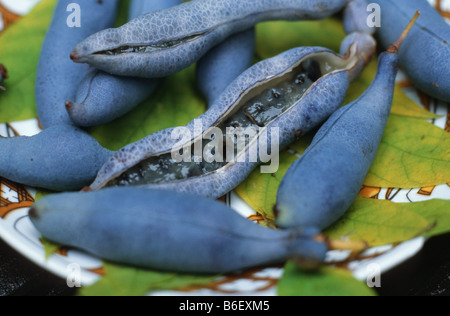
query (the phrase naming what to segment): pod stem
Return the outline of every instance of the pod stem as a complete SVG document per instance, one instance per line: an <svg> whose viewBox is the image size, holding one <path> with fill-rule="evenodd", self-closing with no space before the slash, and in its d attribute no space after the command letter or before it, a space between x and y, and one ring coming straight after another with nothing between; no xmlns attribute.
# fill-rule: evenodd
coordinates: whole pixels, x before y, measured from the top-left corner
<svg viewBox="0 0 450 316"><path fill-rule="evenodd" d="M403 32L398 40L387 49L387 53L391 53L396 54L398 53L399 49L402 44L404 40L407 36L416 22L419 17L421 13L419 10L418 10L407 26Z"/></svg>

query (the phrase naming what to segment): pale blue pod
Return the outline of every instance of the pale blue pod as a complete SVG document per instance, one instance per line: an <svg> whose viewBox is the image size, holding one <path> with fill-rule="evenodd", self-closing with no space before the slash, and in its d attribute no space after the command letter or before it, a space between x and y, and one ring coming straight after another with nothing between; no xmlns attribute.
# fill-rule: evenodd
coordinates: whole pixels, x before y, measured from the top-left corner
<svg viewBox="0 0 450 316"><path fill-rule="evenodd" d="M232 36L206 54L197 64L197 85L201 93L205 96L208 107L213 104L230 83L253 64L255 52L255 28L250 29Z"/></svg>
<svg viewBox="0 0 450 316"><path fill-rule="evenodd" d="M331 225L345 213L354 201L360 190L377 153L391 109L396 76L398 68L398 55L390 53L383 53L379 59L377 74L372 84L360 98L336 111L321 128L315 136L312 143L299 160L290 167L282 181L278 190L275 212L277 225L282 228L305 227L314 227L321 230Z"/></svg>
<svg viewBox="0 0 450 316"><path fill-rule="evenodd" d="M70 125L57 125L44 130L35 136L27 137L23 136L7 138L0 138L0 176L15 182L34 187L57 191L68 191L79 190L92 182L100 168L112 154L112 152L100 146L97 141L84 131Z"/></svg>
<svg viewBox="0 0 450 316"><path fill-rule="evenodd" d="M303 134L316 127L328 118L341 104L346 94L351 78L355 77L355 71L362 71L360 60L368 58L364 53L359 51L360 45L355 43L346 54L346 59L327 49L319 47L305 47L293 49L274 57L260 62L251 67L230 84L213 105L206 112L183 128L187 134L176 134L178 127L160 131L121 149L101 168L95 181L91 184L90 189L95 190L110 186L140 186L184 192L213 198L217 198L232 190L244 180L252 170L261 164L262 142L266 133L268 139L266 143L274 146L274 155L272 162L276 164L276 151L281 149ZM186 163L177 163L171 154L184 152L183 148L193 148L204 139L203 145L214 138L208 132L217 127L225 134L225 129L236 126L244 131L249 127L254 128L255 135L249 137L244 148L236 149L235 161L223 158L223 162L219 163L207 161L208 155L203 155L201 161L195 161L195 157L188 156ZM306 73L308 77L301 84L308 82L308 86L300 88L299 94L289 94L290 89L295 90L298 83L296 78ZM250 159L254 153L259 154L257 159ZM284 87L291 83L296 85Z"/></svg>
<svg viewBox="0 0 450 316"><path fill-rule="evenodd" d="M38 65L35 90L37 110L41 126L45 128L62 124L73 124L68 115L65 108L66 100L74 98L78 84L87 71L89 66L74 64L69 57L74 45L84 38L103 29L113 26L116 15L118 0L99 1L95 0L81 0L76 2L69 0L59 0L53 14L52 22L47 32L42 48ZM71 15L79 13L81 25L72 27L72 23L76 22L76 15L73 20Z"/></svg>
<svg viewBox="0 0 450 316"><path fill-rule="evenodd" d="M88 63L102 70L119 75L144 77L153 78L164 77L186 68L196 62L210 50L230 36L251 28L260 22L272 20L308 20L325 18L341 10L346 5L346 0L329 0L325 1L303 0L195 0L165 10L147 14L139 17L119 28L105 30L87 38L76 46L72 54L73 60L77 62Z"/></svg>
<svg viewBox="0 0 450 316"><path fill-rule="evenodd" d="M130 20L134 19L144 14L155 11L162 10L181 4L184 0L131 0L129 9L129 13L128 15Z"/></svg>
<svg viewBox="0 0 450 316"><path fill-rule="evenodd" d="M283 263L290 258L308 268L315 267L323 263L328 247L325 243L315 240L317 231L308 229L304 231L283 231L266 228L251 222L223 204L213 200L172 192L128 187L130 188L111 188L95 192L84 192L50 195L38 200L29 212L32 223L46 238L55 242L80 249L103 259L120 263L147 268L174 272L212 274L234 272L250 268Z"/></svg>
<svg viewBox="0 0 450 316"><path fill-rule="evenodd" d="M77 90L74 102L67 102L66 108L70 118L77 126L88 127L100 125L110 122L122 116L127 113L149 97L158 86L160 80L129 77L121 77L109 74L97 69L91 69L82 80ZM171 6L180 4L182 0L133 0L130 4L130 9L129 16L130 20L148 12L165 9Z"/></svg>
<svg viewBox="0 0 450 316"><path fill-rule="evenodd" d="M450 102L450 27L447 23L433 7L425 0L375 0L374 2L380 5L381 11L381 28L377 29L376 34L381 45L386 48L398 38L404 28L408 24L410 17L418 10L422 11L420 17L401 47L399 51L400 65L417 88L430 95L443 101Z"/></svg>
<svg viewBox="0 0 450 316"><path fill-rule="evenodd" d="M369 1L365 0L350 0L346 6L344 10L343 19L343 26L346 33L349 34L355 32L359 32L371 34L375 34L375 29L368 24L369 13L372 13L369 6Z"/></svg>

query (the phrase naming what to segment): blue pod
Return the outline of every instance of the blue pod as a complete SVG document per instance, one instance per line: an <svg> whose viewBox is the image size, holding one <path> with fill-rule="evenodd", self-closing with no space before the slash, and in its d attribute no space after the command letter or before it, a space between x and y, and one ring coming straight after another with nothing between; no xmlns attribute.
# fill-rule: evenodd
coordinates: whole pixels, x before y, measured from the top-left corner
<svg viewBox="0 0 450 316"><path fill-rule="evenodd" d="M129 77L121 77L112 75L97 69L91 69L82 80L77 90L74 102L68 101L66 107L70 118L77 126L88 127L100 125L107 123L122 116L134 108L149 97L157 87L160 81L157 79L149 79ZM129 18L133 19L145 13L153 11L165 9L171 6L180 4L182 0L132 0L130 6Z"/></svg>
<svg viewBox="0 0 450 316"><path fill-rule="evenodd" d="M90 35L113 25L116 15L118 0L101 1L93 0L81 0L76 2L69 0L59 0L56 6L51 24L47 32L43 45L38 65L36 83L36 104L41 126L45 128L56 125L65 124L73 124L68 115L65 108L66 100L74 98L78 84L88 69L88 65L77 65L70 60L69 56L74 45L84 38ZM73 21L70 15L80 13L80 27L71 25L76 22L76 16Z"/></svg>
<svg viewBox="0 0 450 316"><path fill-rule="evenodd" d="M97 141L85 132L73 126L67 125L51 126L33 137L24 136L7 138L0 137L0 176L15 182L34 187L57 191L67 191L78 190L92 182L101 167L113 153L99 145Z"/></svg>
<svg viewBox="0 0 450 316"><path fill-rule="evenodd" d="M184 127L172 128L160 131L121 149L101 168L96 179L90 186L91 191L113 186L140 186L184 192L213 198L217 198L232 190L244 180L252 170L264 162L271 162L270 166L261 166L263 172L276 172L278 151L303 134L319 125L331 115L341 105L351 80L361 72L365 63L375 53L375 41L369 34L349 35L355 42L349 46L344 57L322 47L303 47L290 50L277 56L260 62L251 67L230 84L213 105L202 115ZM273 154L268 160L263 155ZM239 136L245 139L240 144ZM182 152L183 158L177 157Z"/></svg>
<svg viewBox="0 0 450 316"><path fill-rule="evenodd" d="M250 29L232 36L206 54L197 64L197 85L201 93L206 97L208 107L212 105L231 82L233 81L253 64L255 51L255 28Z"/></svg>
<svg viewBox="0 0 450 316"><path fill-rule="evenodd" d="M450 102L450 27L435 9L425 0L375 0L374 2L380 5L381 9L381 28L377 29L376 34L381 45L385 48L389 46L401 33L404 27L408 24L409 18L419 9L422 15L412 30L410 34L403 44L399 51L400 63L402 70L404 70L416 87L431 96L446 102Z"/></svg>
<svg viewBox="0 0 450 316"><path fill-rule="evenodd" d="M119 28L105 30L89 37L77 45L72 52L72 59L77 62L90 64L105 71L119 75L154 78L165 77L186 68L196 62L214 47L232 35L251 28L260 22L272 20L305 20L320 19L330 16L343 8L348 0L331 0L323 1L301 0L197 0L184 3L166 10L150 13L139 17Z"/></svg>
<svg viewBox="0 0 450 316"><path fill-rule="evenodd" d="M7 70L5 66L1 64L0 65L0 90L4 90L6 89L2 86L1 85L3 81L3 80L8 78Z"/></svg>
<svg viewBox="0 0 450 316"><path fill-rule="evenodd" d="M379 56L378 68L375 79L369 87L360 98L336 111L319 130L312 142L301 158L294 162L288 170L279 187L277 197L277 202L274 210L277 225L282 228L305 227L313 227L321 230L328 227L345 213L358 195L377 153L391 109L399 63L398 48L400 41ZM402 38L407 35L406 31Z"/></svg>
<svg viewBox="0 0 450 316"><path fill-rule="evenodd" d="M266 228L249 221L222 203L216 201L173 192L135 188L110 188L96 192L83 192L49 195L38 200L29 212L32 224L48 239L58 243L80 249L106 260L147 268L174 272L212 274L233 272L249 268L282 263L290 258L306 268L314 268L322 263L329 246L316 237L317 231L309 229L304 231L283 231Z"/></svg>

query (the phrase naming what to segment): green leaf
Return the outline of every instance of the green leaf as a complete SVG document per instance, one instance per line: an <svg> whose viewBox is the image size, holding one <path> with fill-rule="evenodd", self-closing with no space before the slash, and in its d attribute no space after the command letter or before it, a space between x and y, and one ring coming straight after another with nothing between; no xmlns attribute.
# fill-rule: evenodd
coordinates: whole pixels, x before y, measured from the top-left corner
<svg viewBox="0 0 450 316"><path fill-rule="evenodd" d="M142 296L147 294L152 291L181 289L190 286L205 284L214 280L215 276L190 275L186 275L146 270L132 267L113 264L114 263L104 262L104 267L106 274L98 282L91 286L82 288L78 293L79 296Z"/></svg>
<svg viewBox="0 0 450 316"><path fill-rule="evenodd" d="M288 262L285 267L283 276L278 284L278 295L281 296L376 296L376 292L364 283L354 278L351 273L345 270L337 268L323 268L317 272L307 272L301 271L293 262Z"/></svg>
<svg viewBox="0 0 450 316"><path fill-rule="evenodd" d="M47 259L51 257L61 246L62 245L53 242L42 236L41 236L40 240L44 248L45 254L45 258Z"/></svg>
<svg viewBox="0 0 450 316"><path fill-rule="evenodd" d="M103 146L111 150L117 150L148 135L167 128L179 126L184 126L192 120L204 113L206 107L206 103L197 90L195 82L195 64L187 69L164 79L151 97L126 115L110 123L100 126L92 128L90 132Z"/></svg>
<svg viewBox="0 0 450 316"><path fill-rule="evenodd" d="M447 183L450 182L450 134L428 122L423 120L401 117L392 114L387 125L383 140L373 165L365 181L365 185L373 187L380 187L417 188Z"/></svg>
<svg viewBox="0 0 450 316"><path fill-rule="evenodd" d="M42 43L51 20L56 0L43 0L28 14L20 20L9 27L6 30L0 37L0 60L8 69L9 78L3 83L8 91L0 93L0 123L24 120L36 117L36 111L34 90L37 64L39 59Z"/></svg>

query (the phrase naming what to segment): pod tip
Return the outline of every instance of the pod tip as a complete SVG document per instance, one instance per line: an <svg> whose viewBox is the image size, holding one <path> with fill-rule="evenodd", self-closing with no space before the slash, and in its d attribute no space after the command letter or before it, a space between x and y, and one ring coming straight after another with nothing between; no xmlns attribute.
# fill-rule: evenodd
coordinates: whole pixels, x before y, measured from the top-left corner
<svg viewBox="0 0 450 316"><path fill-rule="evenodd" d="M397 54L401 45L415 24L421 13L418 9L413 17L403 32L398 40L387 49L387 53Z"/></svg>

